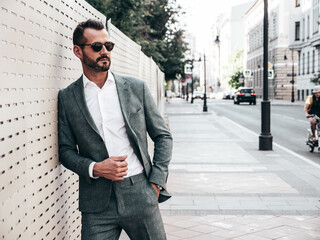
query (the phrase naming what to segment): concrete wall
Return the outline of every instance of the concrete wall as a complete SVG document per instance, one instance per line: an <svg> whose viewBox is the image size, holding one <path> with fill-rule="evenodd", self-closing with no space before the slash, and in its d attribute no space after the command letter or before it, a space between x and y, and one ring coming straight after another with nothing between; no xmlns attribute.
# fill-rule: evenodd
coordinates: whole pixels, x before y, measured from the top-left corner
<svg viewBox="0 0 320 240"><path fill-rule="evenodd" d="M0 239L80 239L80 214L78 210L78 177L59 164L57 149L57 96L59 89L64 88L79 77L82 72L80 62L74 55L72 51L72 33L77 23L89 18L94 18L106 22L106 17L99 13L83 0L36 0L32 1L18 0L0 1L0 83L0 235ZM124 35L109 22L108 26L112 40L116 42L116 46L112 55L112 70L117 73L139 77L147 82L157 103L160 107L164 76L152 60L143 54L140 47Z"/></svg>

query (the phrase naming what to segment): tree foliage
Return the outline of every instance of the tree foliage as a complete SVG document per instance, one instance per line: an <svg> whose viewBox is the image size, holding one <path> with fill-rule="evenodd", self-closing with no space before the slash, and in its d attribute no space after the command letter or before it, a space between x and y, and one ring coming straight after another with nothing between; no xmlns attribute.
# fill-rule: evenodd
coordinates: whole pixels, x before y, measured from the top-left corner
<svg viewBox="0 0 320 240"><path fill-rule="evenodd" d="M243 78L243 57L244 51L242 50L238 50L234 52L229 59L228 69L229 77L227 78L231 79L228 81L228 83L232 88L236 89L244 85L243 84L239 82L240 77Z"/></svg>
<svg viewBox="0 0 320 240"><path fill-rule="evenodd" d="M229 82L228 82L231 87L235 89L239 88L239 87L243 86L243 83L240 83L239 79L242 78L243 78L243 72L237 71L239 72L234 73L230 78Z"/></svg>
<svg viewBox="0 0 320 240"><path fill-rule="evenodd" d="M177 19L181 13L181 9L179 5L177 5L176 0L85 0L91 5L110 19L112 23L131 39L140 44L144 53L155 61L163 72L164 71L166 80L174 79L177 74L183 75L183 67L185 63L184 54L187 49L187 45L184 39L184 32L177 25Z"/></svg>
<svg viewBox="0 0 320 240"><path fill-rule="evenodd" d="M318 75L314 75L314 78L311 78L310 81L311 82L315 84L315 85L319 85L320 83L320 74L316 74Z"/></svg>

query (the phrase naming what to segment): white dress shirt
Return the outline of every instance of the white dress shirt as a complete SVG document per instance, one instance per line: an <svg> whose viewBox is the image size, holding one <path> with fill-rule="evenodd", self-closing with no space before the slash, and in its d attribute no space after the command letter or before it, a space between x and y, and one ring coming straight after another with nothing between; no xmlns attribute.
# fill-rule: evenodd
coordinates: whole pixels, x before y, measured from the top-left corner
<svg viewBox="0 0 320 240"><path fill-rule="evenodd" d="M101 90L94 82L90 81L83 73L84 94L87 105L92 117L107 148L110 157L127 155L128 170L126 178L143 172L143 167L136 155L131 145L126 131L125 124L120 105L115 80L113 74L109 71L107 80ZM93 168L95 161L89 165L89 174L91 178L97 178L93 176Z"/></svg>

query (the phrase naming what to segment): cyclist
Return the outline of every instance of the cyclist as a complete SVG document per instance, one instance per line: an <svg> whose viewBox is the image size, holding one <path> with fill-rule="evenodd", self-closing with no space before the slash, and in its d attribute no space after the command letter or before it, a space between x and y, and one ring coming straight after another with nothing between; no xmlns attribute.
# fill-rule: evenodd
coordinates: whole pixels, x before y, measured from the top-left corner
<svg viewBox="0 0 320 240"><path fill-rule="evenodd" d="M314 142L316 142L318 141L315 135L316 125L316 119L311 117L311 114L314 114L320 117L320 86L315 86L313 90L313 94L307 97L305 104L305 109L304 107L306 117L309 118L311 118L310 121L310 125L313 137Z"/></svg>

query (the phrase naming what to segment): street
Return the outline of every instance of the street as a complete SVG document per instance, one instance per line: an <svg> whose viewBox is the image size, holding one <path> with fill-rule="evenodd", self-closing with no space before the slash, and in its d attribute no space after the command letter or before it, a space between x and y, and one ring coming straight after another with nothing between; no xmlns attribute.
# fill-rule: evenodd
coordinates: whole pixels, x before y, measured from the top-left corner
<svg viewBox="0 0 320 240"><path fill-rule="evenodd" d="M305 143L307 135L307 128L309 128L309 122L305 117L302 104L299 105L287 103L289 104L271 104L271 133L273 137L273 142L281 145L317 163L320 163L320 157L317 149L312 153L309 152ZM259 100L256 105L250 105L247 103L243 103L239 105L233 104L233 100L218 100L208 99L207 103L209 112L214 112L220 116L224 116L233 121L241 125L259 135L261 132L261 105ZM194 103L202 106L203 101L197 99ZM258 145L258 138L257 143Z"/></svg>

